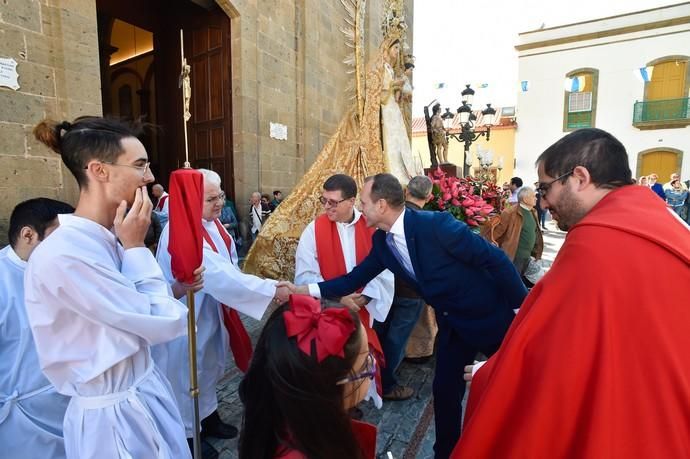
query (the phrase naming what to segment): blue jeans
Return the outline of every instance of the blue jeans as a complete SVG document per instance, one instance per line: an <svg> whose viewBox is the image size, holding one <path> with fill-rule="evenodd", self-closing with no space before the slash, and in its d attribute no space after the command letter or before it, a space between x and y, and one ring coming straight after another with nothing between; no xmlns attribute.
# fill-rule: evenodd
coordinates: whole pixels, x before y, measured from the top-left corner
<svg viewBox="0 0 690 459"><path fill-rule="evenodd" d="M406 298L395 296L392 305L385 322L375 322L373 327L377 334L381 343L384 354L386 366L381 369L382 389L384 394L393 389L397 384L395 372L403 359L407 342L412 331L420 316L425 304L424 300L420 298Z"/></svg>

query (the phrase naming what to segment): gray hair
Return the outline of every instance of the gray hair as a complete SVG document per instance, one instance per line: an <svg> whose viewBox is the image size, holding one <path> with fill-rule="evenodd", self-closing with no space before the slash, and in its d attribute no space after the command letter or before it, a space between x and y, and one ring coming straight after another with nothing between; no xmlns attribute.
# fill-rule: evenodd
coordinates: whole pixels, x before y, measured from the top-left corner
<svg viewBox="0 0 690 459"><path fill-rule="evenodd" d="M157 183L152 186L152 190L157 190L164 191L164 187L160 184Z"/></svg>
<svg viewBox="0 0 690 459"><path fill-rule="evenodd" d="M408 182L407 189L411 196L418 199L426 199L431 192L433 185L431 180L426 176L415 176Z"/></svg>
<svg viewBox="0 0 690 459"><path fill-rule="evenodd" d="M204 182L213 185L221 186L221 178L218 173L211 170L205 169L197 169L197 171L201 173L204 178Z"/></svg>
<svg viewBox="0 0 690 459"><path fill-rule="evenodd" d="M518 192L517 195L518 201L523 202L525 197L529 195L534 195L536 191L532 188L527 186L523 186Z"/></svg>

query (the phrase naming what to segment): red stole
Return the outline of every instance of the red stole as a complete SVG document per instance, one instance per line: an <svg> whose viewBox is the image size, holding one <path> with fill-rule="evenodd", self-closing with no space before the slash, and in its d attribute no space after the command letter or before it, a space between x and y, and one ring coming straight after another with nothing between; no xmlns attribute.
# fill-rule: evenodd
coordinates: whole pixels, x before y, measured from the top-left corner
<svg viewBox="0 0 690 459"><path fill-rule="evenodd" d="M252 348L251 340L237 312L233 309L224 304L221 304L224 325L228 332L229 336L229 345L233 355L236 365L242 372L246 373L253 353ZM231 237L227 232L218 219L214 221L231 257L232 253ZM203 237L215 253L219 252L206 228L202 224L202 231Z"/></svg>
<svg viewBox="0 0 690 459"><path fill-rule="evenodd" d="M164 205L166 201L169 197L169 195L165 195L161 197L158 202L155 209L157 211L162 211L164 207Z"/></svg>
<svg viewBox="0 0 690 459"><path fill-rule="evenodd" d="M339 277L347 273L342 247L336 223L329 220L325 213L315 220L315 237L317 254L321 275L326 281ZM371 250L372 246L372 236L375 229L367 227L365 219L361 216L355 225L355 240L356 260L357 264L361 263ZM369 346L375 354L378 362L384 366L385 362L382 347L376 333L369 325L370 315L367 309L364 307L359 310L360 319L367 333ZM378 392L381 393L380 371L377 371L376 380Z"/></svg>

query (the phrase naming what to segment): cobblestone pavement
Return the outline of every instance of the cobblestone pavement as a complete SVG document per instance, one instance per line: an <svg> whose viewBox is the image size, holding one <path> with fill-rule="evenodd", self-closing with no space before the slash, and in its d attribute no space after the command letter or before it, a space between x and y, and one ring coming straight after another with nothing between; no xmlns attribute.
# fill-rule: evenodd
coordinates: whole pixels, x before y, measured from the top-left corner
<svg viewBox="0 0 690 459"><path fill-rule="evenodd" d="M423 364L411 364L404 361L398 371L400 383L413 387L416 391L415 396L406 401L394 402L385 402L382 409L378 410L369 402L364 402L361 406L365 421L378 425L378 445L379 458L387 459L386 452L390 451L395 459L422 459L433 458L433 445L435 437L431 399L431 386L434 362L433 360ZM242 375L231 362L225 376L218 385L219 403L219 410L223 419L238 427L241 423L242 407L238 397L237 390ZM543 258L547 268L552 263L565 238L565 233L557 230L553 222L548 222L544 238L545 245ZM237 459L237 439L227 440L209 439L215 448L220 451L220 459ZM262 323L248 319L245 323L253 341L258 338Z"/></svg>

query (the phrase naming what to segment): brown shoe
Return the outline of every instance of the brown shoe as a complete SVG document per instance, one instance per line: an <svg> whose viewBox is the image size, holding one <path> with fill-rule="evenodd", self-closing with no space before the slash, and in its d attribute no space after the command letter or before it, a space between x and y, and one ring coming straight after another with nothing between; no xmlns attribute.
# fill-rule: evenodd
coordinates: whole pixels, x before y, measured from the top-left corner
<svg viewBox="0 0 690 459"><path fill-rule="evenodd" d="M393 389L383 395L382 398L389 401L401 401L409 399L414 395L414 391L413 387L396 385Z"/></svg>

